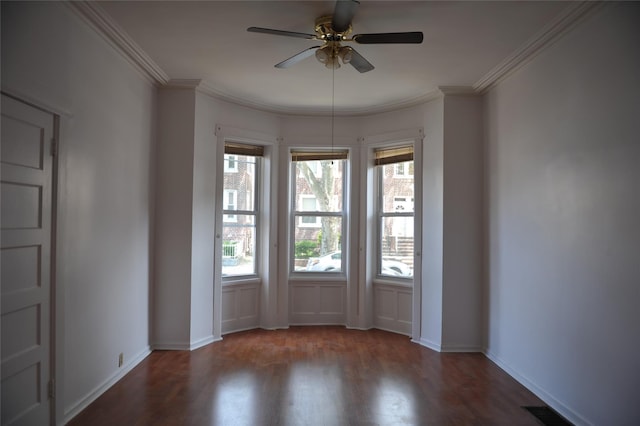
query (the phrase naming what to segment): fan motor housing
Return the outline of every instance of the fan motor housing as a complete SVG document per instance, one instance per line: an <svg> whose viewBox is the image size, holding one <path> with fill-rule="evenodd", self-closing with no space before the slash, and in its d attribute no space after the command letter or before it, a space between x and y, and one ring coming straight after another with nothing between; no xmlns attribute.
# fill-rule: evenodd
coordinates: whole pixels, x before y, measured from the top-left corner
<svg viewBox="0 0 640 426"><path fill-rule="evenodd" d="M333 15L324 15L316 19L315 24L315 31L319 39L325 40L331 42L338 42L348 37L348 35L352 32L352 28L351 24L345 31L341 33L337 33L333 30L332 25L333 19Z"/></svg>

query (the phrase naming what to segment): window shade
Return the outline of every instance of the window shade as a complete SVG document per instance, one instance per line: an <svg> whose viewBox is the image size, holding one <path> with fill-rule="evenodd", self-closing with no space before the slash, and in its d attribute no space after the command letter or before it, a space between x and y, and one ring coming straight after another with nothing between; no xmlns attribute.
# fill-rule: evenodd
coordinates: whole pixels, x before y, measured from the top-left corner
<svg viewBox="0 0 640 426"><path fill-rule="evenodd" d="M264 156L264 148L263 146L243 144L234 142L226 142L225 145L225 154L245 155L250 156L255 156L260 157Z"/></svg>
<svg viewBox="0 0 640 426"><path fill-rule="evenodd" d="M412 145L408 145L410 146L405 146L389 148L384 148L375 150L375 156L374 165L384 165L410 161L414 160L414 150Z"/></svg>
<svg viewBox="0 0 640 426"><path fill-rule="evenodd" d="M301 161L324 160L343 160L348 158L348 150L334 150L332 151L292 151L291 154L292 161Z"/></svg>

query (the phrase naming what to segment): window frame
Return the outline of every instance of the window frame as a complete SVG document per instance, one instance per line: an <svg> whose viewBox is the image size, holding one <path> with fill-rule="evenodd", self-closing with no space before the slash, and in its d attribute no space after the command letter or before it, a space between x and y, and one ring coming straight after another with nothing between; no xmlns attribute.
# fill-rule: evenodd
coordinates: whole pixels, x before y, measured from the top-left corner
<svg viewBox="0 0 640 426"><path fill-rule="evenodd" d="M222 221L221 228L223 236L226 227L235 227L252 226L238 224L238 216L252 216L254 233L253 254L254 258L253 267L253 272L249 273L235 274L226 274L222 273L222 282L226 285L235 281L257 278L260 270L261 255L260 250L261 245L260 234L260 208L261 202L259 189L262 185L262 167L263 155L251 152L244 152L237 154L230 154L234 156L235 167L231 169L227 168L227 154L223 156L224 165L222 191L223 196L222 201ZM252 199L248 204L253 208L241 210L237 208L233 210L227 208L227 195L233 192L235 200L234 199L236 208L239 203L239 196L242 192L238 188L232 189L224 188L224 173L239 173L239 161L240 156L252 157L255 159L254 166L254 176L253 195ZM222 251L224 256L224 238L221 243L223 247ZM251 191L245 191L245 195Z"/></svg>
<svg viewBox="0 0 640 426"><path fill-rule="evenodd" d="M346 274L346 269L348 252L346 243L348 230L347 222L348 214L347 194L349 176L348 170L350 166L349 159L349 153L347 149L326 150L300 151L292 149L289 154L290 195L289 199L290 209L290 247L288 259L288 269L291 276L298 277L324 275L328 277L339 277L343 278ZM341 210L336 212L310 211L296 211L299 197L313 194L296 194L296 186L297 172L296 163L303 161L326 161L342 161L342 191ZM296 228L321 228L321 220L325 217L330 217L340 218L340 246L337 251L341 251L340 262L340 270L332 271L295 270L295 258ZM307 224L301 225L303 217L316 217L316 225ZM322 170L317 175L314 170L314 176L322 178ZM331 252L319 257L336 253Z"/></svg>
<svg viewBox="0 0 640 426"><path fill-rule="evenodd" d="M321 227L321 221L319 216L309 216L305 215L299 217L299 221L298 226L304 228L316 228ZM318 211L317 208L318 203L316 195L304 194L300 194L300 201L302 206L304 200L314 200L315 209L311 210L301 210L302 212L309 211L313 212ZM308 218L310 217L314 217L317 219L313 222L304 222L303 218Z"/></svg>
<svg viewBox="0 0 640 426"><path fill-rule="evenodd" d="M238 195L239 191L236 189L223 189L223 223L237 223L237 213L238 209L234 208L228 208L230 207L238 205ZM234 201L233 203L229 203L228 195L233 195Z"/></svg>
<svg viewBox="0 0 640 426"><path fill-rule="evenodd" d="M376 254L375 275L377 279L394 281L406 283L412 282L414 279L413 270L411 276L397 276L387 275L382 273L383 252L383 230L385 218L412 218L414 233L413 238L415 247L415 228L416 208L415 201L416 197L415 186L412 196L393 196L393 204L396 204L396 198L409 198L414 207L413 211L407 212L406 211L398 212L395 208L390 211L385 211L384 205L385 195L384 190L385 166L393 166L393 172L390 177L399 179L408 178L413 178L415 183L415 174L407 174L409 167L407 161L413 162L413 168L415 171L415 161L412 157L410 160L406 157L398 157L396 162L390 157L380 162L376 161L374 165L376 208L376 227L374 233L376 240ZM407 164L404 174L397 174L398 169L397 164ZM387 149L393 150L393 147L388 148L382 147L378 151L383 151Z"/></svg>
<svg viewBox="0 0 640 426"><path fill-rule="evenodd" d="M224 163L223 167L225 173L237 173L238 171L238 155L234 154L226 154L225 152L224 157ZM230 164L233 162L233 165Z"/></svg>

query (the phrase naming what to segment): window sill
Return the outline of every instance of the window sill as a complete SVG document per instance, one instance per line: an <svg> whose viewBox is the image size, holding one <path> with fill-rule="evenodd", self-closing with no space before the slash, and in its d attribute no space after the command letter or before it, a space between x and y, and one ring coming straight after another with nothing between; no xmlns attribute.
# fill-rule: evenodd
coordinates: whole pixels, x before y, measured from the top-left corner
<svg viewBox="0 0 640 426"><path fill-rule="evenodd" d="M256 276L233 276L229 277L223 277L222 284L223 287L228 287L242 285L248 285L255 284L260 285L262 281L260 277Z"/></svg>
<svg viewBox="0 0 640 426"><path fill-rule="evenodd" d="M316 282L320 280L324 282L329 282L333 283L338 282L346 282L347 278L345 273L339 272L334 273L320 272L308 272L304 273L292 273L289 277L289 282L295 281L296 282L307 282L314 281Z"/></svg>
<svg viewBox="0 0 640 426"><path fill-rule="evenodd" d="M373 279L373 285L382 285L398 287L413 289L413 282L414 284L413 278L400 278L384 277L378 276Z"/></svg>

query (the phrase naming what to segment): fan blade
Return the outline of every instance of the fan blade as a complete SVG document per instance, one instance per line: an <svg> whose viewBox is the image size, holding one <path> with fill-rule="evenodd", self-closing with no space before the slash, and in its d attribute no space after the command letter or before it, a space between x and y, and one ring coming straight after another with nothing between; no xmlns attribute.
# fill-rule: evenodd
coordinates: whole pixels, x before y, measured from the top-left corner
<svg viewBox="0 0 640 426"><path fill-rule="evenodd" d="M361 55L354 49L351 48L350 51L352 56L349 64L353 66L355 69L361 73L364 73L373 70L375 67L370 63Z"/></svg>
<svg viewBox="0 0 640 426"><path fill-rule="evenodd" d="M338 33L342 33L348 29L355 14L356 9L359 4L359 2L355 0L337 0L332 20L332 29Z"/></svg>
<svg viewBox="0 0 640 426"><path fill-rule="evenodd" d="M249 32L261 33L266 34L285 36L290 37L294 37L308 39L316 39L317 37L313 34L308 34L304 33L294 32L279 30L265 28L255 27L250 27L246 29Z"/></svg>
<svg viewBox="0 0 640 426"><path fill-rule="evenodd" d="M315 51L321 46L313 46L315 47L308 48L297 54L275 65L276 68L287 68L315 54Z"/></svg>
<svg viewBox="0 0 640 426"><path fill-rule="evenodd" d="M406 43L411 44L419 44L423 42L423 32L403 32L401 33L382 33L358 34L353 36L353 41L354 41L360 44L402 44Z"/></svg>

